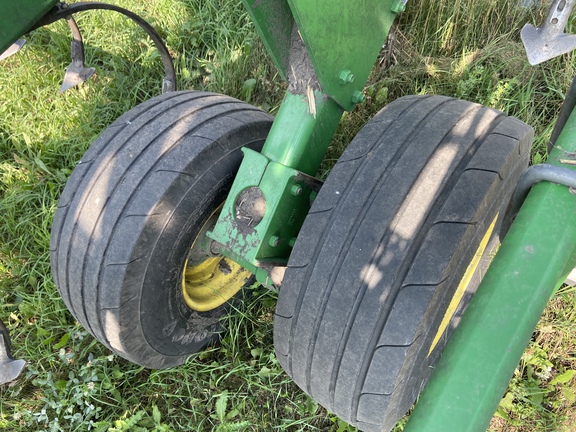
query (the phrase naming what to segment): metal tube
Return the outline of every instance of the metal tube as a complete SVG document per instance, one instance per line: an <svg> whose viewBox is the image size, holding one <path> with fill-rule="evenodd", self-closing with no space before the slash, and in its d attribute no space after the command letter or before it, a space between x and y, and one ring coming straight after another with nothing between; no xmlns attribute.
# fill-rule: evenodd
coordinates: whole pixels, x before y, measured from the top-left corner
<svg viewBox="0 0 576 432"><path fill-rule="evenodd" d="M335 132L343 112L342 108L331 99L319 92L311 92L307 95L292 94L288 92L278 113L262 150L262 154L271 160L309 175L314 176L319 168L325 153Z"/></svg>
<svg viewBox="0 0 576 432"><path fill-rule="evenodd" d="M550 296L574 266L576 247L576 197L567 187L541 181L533 187L504 240L498 253L447 346L406 427L405 432L430 432L452 430L462 432L485 432ZM558 141L558 146L569 152L576 147L576 115L573 111ZM555 148L549 162L556 164L565 153Z"/></svg>
<svg viewBox="0 0 576 432"><path fill-rule="evenodd" d="M519 180L517 187L512 199L511 208L512 215L516 214L520 208L533 185L542 181L546 181L562 185L576 189L576 171L571 169L550 164L542 164L529 167Z"/></svg>

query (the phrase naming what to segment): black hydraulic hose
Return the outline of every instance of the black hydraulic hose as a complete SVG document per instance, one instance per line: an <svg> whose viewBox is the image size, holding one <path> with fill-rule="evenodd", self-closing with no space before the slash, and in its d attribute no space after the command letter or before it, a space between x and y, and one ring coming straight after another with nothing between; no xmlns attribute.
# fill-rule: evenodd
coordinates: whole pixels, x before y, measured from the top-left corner
<svg viewBox="0 0 576 432"><path fill-rule="evenodd" d="M45 16L39 20L31 30L47 25L51 24L61 19L65 19L75 13L91 10L109 10L121 13L135 22L149 35L158 50L159 50L166 74L163 85L162 93L176 90L177 85L176 76L173 62L167 49L161 37L151 25L140 16L128 10L115 5L97 2L80 2L72 4L59 3L50 11Z"/></svg>

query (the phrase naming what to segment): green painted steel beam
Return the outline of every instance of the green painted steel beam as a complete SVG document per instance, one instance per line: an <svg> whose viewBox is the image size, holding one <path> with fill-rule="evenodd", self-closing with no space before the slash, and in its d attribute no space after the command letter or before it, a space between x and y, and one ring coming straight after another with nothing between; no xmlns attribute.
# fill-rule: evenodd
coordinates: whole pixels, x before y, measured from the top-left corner
<svg viewBox="0 0 576 432"><path fill-rule="evenodd" d="M428 384L420 397L404 432L444 432L448 430L463 432L484 432L500 402L537 323L550 297L576 264L576 196L567 187L542 181L533 187L511 227L478 290L444 350L441 358ZM573 112L557 142L557 147L552 151L548 163L565 166L560 161L576 150L576 113Z"/></svg>
<svg viewBox="0 0 576 432"><path fill-rule="evenodd" d="M0 0L0 54L4 52L9 46L26 33L59 1L57 0Z"/></svg>
<svg viewBox="0 0 576 432"><path fill-rule="evenodd" d="M364 0L360 3L340 0L242 0L256 25L257 30L263 42L283 79L287 80L287 75L291 72L290 59L291 33L295 22L309 54L323 92L336 101L344 110L352 110L356 104L363 101L362 91L379 53L386 39L394 18L405 9L406 0Z"/></svg>
<svg viewBox="0 0 576 432"><path fill-rule="evenodd" d="M352 110L357 103L362 101L361 93L382 47L386 40L390 28L396 15L404 10L406 0L364 0L360 2L339 0L288 0L303 40L311 59L323 92L335 100L346 110ZM354 79L345 78L349 73Z"/></svg>
<svg viewBox="0 0 576 432"><path fill-rule="evenodd" d="M307 175L314 176L318 170L342 116L343 112L342 108L325 95L319 92L314 92L314 97L310 101L306 95L296 95L287 93L277 115L261 153L271 160L300 171ZM311 104L314 108L314 113L311 112Z"/></svg>
<svg viewBox="0 0 576 432"><path fill-rule="evenodd" d="M287 0L242 0L248 12L256 26L258 33L282 78L285 80L289 62L289 51L291 43L291 35L294 24L294 20Z"/></svg>

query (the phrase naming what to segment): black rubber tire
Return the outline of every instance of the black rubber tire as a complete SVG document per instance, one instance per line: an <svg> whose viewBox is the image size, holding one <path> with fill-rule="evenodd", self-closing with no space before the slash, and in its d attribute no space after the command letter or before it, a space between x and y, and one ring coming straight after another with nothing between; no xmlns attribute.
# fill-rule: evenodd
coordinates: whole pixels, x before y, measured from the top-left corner
<svg viewBox="0 0 576 432"><path fill-rule="evenodd" d="M527 168L533 132L530 127L500 112L468 102L439 96L408 96L391 103L376 115L353 140L331 172L314 203L295 244L279 295L274 324L275 350L281 365L301 388L329 410L348 422L366 431L390 430L414 402L472 293L483 276L478 269L445 332L437 331L455 291L493 221L502 219L520 174ZM443 336L429 356L431 342L437 332Z"/></svg>
<svg viewBox="0 0 576 432"><path fill-rule="evenodd" d="M196 353L216 338L221 329L220 318L226 313L228 304L208 312L199 313L187 307L182 295L181 280L186 257L196 235L214 210L225 200L242 158L240 148L244 146L258 150L262 147L272 122L271 116L248 104L222 95L195 91L167 93L139 105L122 116L97 138L73 172L61 196L51 232L51 263L53 277L66 305L78 321L101 342L120 356L140 365L152 368L166 368L183 363L190 354Z"/></svg>

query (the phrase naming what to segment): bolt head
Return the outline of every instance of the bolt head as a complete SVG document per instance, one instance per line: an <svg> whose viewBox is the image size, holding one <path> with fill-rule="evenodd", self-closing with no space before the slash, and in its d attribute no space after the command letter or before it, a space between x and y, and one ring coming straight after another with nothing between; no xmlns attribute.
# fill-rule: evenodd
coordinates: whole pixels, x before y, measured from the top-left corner
<svg viewBox="0 0 576 432"><path fill-rule="evenodd" d="M406 1L402 0L396 0L393 4L391 8L391 11L396 14L398 14L404 12L406 8Z"/></svg>

